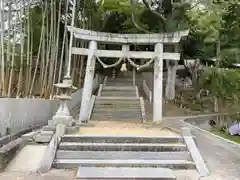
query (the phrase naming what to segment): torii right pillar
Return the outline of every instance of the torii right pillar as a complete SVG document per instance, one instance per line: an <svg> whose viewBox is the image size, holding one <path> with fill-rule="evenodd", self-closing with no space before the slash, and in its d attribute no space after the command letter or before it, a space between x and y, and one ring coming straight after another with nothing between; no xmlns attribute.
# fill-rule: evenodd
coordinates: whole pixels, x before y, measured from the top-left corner
<svg viewBox="0 0 240 180"><path fill-rule="evenodd" d="M154 64L154 90L153 97L153 122L158 124L161 123L162 123L163 117L162 113L163 103L163 64L163 45L162 43L158 43L156 44L155 45L155 52L156 54Z"/></svg>

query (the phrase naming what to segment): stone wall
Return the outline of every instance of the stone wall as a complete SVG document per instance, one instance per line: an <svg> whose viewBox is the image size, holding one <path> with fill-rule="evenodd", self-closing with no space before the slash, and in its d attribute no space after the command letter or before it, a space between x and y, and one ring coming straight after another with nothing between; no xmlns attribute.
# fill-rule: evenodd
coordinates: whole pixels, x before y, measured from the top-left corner
<svg viewBox="0 0 240 180"><path fill-rule="evenodd" d="M59 102L58 100L36 99L22 99L4 98L0 98L0 137L6 134L8 130L10 134L28 128L47 124L48 120L54 115L58 108ZM70 110L80 104L81 100L82 93L82 89L80 89L72 94L72 100L68 102L68 105ZM94 89L95 91L102 78L96 75L94 82Z"/></svg>
<svg viewBox="0 0 240 180"><path fill-rule="evenodd" d="M33 99L19 99L4 98L0 99L0 110L1 108L0 117L0 131L1 135L4 135L9 131L8 133L13 133L29 127L33 127L38 125L42 125L46 124L48 119L52 119L51 118L55 111L56 112L59 103L58 100Z"/></svg>

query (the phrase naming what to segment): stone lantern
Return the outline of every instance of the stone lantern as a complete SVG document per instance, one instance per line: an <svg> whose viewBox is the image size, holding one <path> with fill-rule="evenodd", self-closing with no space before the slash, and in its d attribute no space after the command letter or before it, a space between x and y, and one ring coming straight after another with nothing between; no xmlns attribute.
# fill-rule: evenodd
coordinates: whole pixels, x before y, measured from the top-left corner
<svg viewBox="0 0 240 180"><path fill-rule="evenodd" d="M60 105L58 110L55 115L54 115L52 119L53 123L55 126L59 124L65 125L66 127L73 126L74 119L73 118L70 114L68 107L67 102L72 99L70 93L71 95L72 90L76 88L74 87L73 87L71 82L68 80L63 80L63 82L61 83L55 84L53 85L59 89L60 95L57 95L55 98L60 100Z"/></svg>

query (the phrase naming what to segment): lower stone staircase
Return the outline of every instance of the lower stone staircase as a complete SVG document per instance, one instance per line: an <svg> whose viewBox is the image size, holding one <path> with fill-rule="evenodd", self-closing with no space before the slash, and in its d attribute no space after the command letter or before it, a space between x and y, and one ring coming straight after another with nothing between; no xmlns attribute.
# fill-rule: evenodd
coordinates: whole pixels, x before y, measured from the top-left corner
<svg viewBox="0 0 240 180"><path fill-rule="evenodd" d="M190 132L186 128L182 136L150 136L146 134L142 135L132 134L121 134L106 132L106 134L98 133L89 134L85 132L85 134L67 134L63 136L56 152L55 158L52 166L59 169L77 169L76 179L134 179L157 180L177 180L176 173L179 169L191 170L195 171L197 169L203 177L208 174L207 169ZM100 120L139 120L144 118L143 99L137 95L137 86L106 86L99 87L99 96L93 96L91 103L92 110L91 119ZM102 96L101 93L110 89L117 89L121 90L125 89L125 94L116 96ZM130 92L133 94L133 87L136 89L136 94L132 96L123 95Z"/></svg>
<svg viewBox="0 0 240 180"><path fill-rule="evenodd" d="M192 160L191 156L185 143L181 136L168 137L152 136L115 135L93 134L78 134L74 135L64 135L57 151L54 163L54 167L67 169L78 168L77 179L151 179L172 180L176 179L173 171L177 169L191 169L195 168L195 164Z"/></svg>

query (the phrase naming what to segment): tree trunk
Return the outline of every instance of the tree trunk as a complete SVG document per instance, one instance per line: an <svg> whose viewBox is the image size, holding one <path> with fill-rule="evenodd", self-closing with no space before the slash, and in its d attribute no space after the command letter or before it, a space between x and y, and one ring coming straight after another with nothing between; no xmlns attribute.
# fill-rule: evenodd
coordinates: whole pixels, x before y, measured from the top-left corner
<svg viewBox="0 0 240 180"><path fill-rule="evenodd" d="M19 98L21 95L23 80L23 67L24 69L23 65L24 61L23 63L24 59L24 33L23 26L24 20L22 23L20 18L20 34L21 48L20 69L18 80L17 98ZM21 2L20 5L21 10L20 11L20 17L22 17L23 13L23 5L22 3L24 2Z"/></svg>
<svg viewBox="0 0 240 180"><path fill-rule="evenodd" d="M11 97L12 89L13 79L14 75L14 71L15 57L15 47L16 39L15 26L13 26L13 38L12 53L11 63L10 70L10 74L8 86L8 97Z"/></svg>
<svg viewBox="0 0 240 180"><path fill-rule="evenodd" d="M176 61L166 60L167 69L168 73L166 85L165 96L166 96L166 100L170 100L170 101L175 99L175 89L176 77L176 73L177 69L178 61ZM175 45L174 50L174 52L178 52L178 45Z"/></svg>
<svg viewBox="0 0 240 180"><path fill-rule="evenodd" d="M213 97L214 103L214 112L218 113L217 112L219 111L218 98L217 97Z"/></svg>
<svg viewBox="0 0 240 180"><path fill-rule="evenodd" d="M31 41L30 26L30 3L27 8L27 23L26 21L27 27L27 64L25 72L26 76L25 74L26 79L25 84L25 96L28 96L29 94L29 88L30 80L29 82L30 76L29 72L30 66L30 53Z"/></svg>
<svg viewBox="0 0 240 180"><path fill-rule="evenodd" d="M34 95L33 94L33 90L35 85L37 72L38 68L38 66L40 58L41 50L42 48L42 56L40 68L40 83L44 82L43 81L44 72L45 56L45 18L47 10L47 7L45 2L45 8L43 5L42 14L42 26L40 40L39 44L37 57L35 67L33 76L32 81L30 88L30 96ZM39 85L42 87L43 84Z"/></svg>
<svg viewBox="0 0 240 180"><path fill-rule="evenodd" d="M0 82L1 86L1 89L0 89L2 93L2 96L6 96L6 92L5 85L6 85L5 78L6 80L5 75L5 65L4 48L4 27L5 29L4 24L4 0L0 0L0 22L1 20L0 25L1 25L0 28L1 29L3 30L0 32L1 37L0 35L1 45L0 44L1 55L1 84Z"/></svg>

